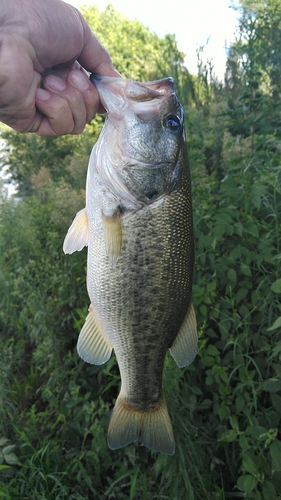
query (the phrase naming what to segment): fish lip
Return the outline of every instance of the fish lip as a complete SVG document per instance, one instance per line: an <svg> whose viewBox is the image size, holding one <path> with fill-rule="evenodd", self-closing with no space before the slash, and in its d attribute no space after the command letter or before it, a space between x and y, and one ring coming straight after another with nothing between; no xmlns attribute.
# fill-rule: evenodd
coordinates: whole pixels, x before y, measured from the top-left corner
<svg viewBox="0 0 281 500"><path fill-rule="evenodd" d="M126 98L132 101L140 102L151 101L151 100L170 96L175 94L174 79L171 77L165 77L165 78L147 82L138 82L132 79L125 79L118 77L106 76L94 73L90 73L90 80L97 88L98 91L100 82L112 84L116 83L120 84L124 87L125 91Z"/></svg>
<svg viewBox="0 0 281 500"><path fill-rule="evenodd" d="M104 108L108 113L107 116L111 122L119 123L128 112L142 120L146 121L157 116L162 105L165 101L172 98L176 99L176 95L174 85L174 81L172 77L168 77L150 82L140 82L130 79L126 79L115 76L105 76L92 73L90 76L90 80L95 86L99 95L101 103Z"/></svg>
<svg viewBox="0 0 281 500"><path fill-rule="evenodd" d="M165 82L173 88L174 88L174 79L171 77L165 77L165 78L152 81L144 82L138 82L132 79L126 79L121 77L104 75L99 74L95 73L91 73L89 79L94 85L96 81L99 81L104 80L105 82L116 81L120 82L120 81L124 82L124 84L127 82L132 82L140 84L141 86L150 87L159 86L164 84Z"/></svg>

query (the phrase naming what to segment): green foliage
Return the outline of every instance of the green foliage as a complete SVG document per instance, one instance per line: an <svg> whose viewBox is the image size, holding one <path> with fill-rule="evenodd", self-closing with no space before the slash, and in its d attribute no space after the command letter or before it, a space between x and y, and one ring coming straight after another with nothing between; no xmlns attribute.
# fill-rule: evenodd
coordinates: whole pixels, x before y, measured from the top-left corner
<svg viewBox="0 0 281 500"><path fill-rule="evenodd" d="M174 35L168 35L161 40L156 34L152 33L138 21L132 21L122 16L109 5L102 13L96 6L82 9L82 13L93 28L97 36L107 48L111 56L115 66L124 78L131 78L140 81L146 81L160 78L168 75L172 76L176 75L176 70L182 70L184 54L179 52ZM170 71L174 68L173 75Z"/></svg>
<svg viewBox="0 0 281 500"><path fill-rule="evenodd" d="M34 187L32 183L33 176L38 174L41 169L46 169L51 179L56 183L65 176L65 170L71 159L77 154L78 159L83 155L88 157L91 149L87 135L79 137L73 136L64 136L56 138L44 137L40 137L33 134L18 134L4 127L1 136L6 145L3 149L4 160L1 167L7 167L12 180L17 183L19 196L26 196L34 193Z"/></svg>
<svg viewBox="0 0 281 500"><path fill-rule="evenodd" d="M281 6L280 0L270 0L264 2L245 0L242 5L239 36L235 44L231 47L227 66L226 81L228 92L229 113L231 117L230 130L232 134L250 138L252 157L255 150L263 148L267 149L267 142L270 136L280 140L280 116L278 110L280 99L281 70L280 63L281 59L280 38ZM259 142L254 141L257 133L259 137Z"/></svg>
<svg viewBox="0 0 281 500"><path fill-rule="evenodd" d="M273 167L270 160L267 165L249 167L249 159L238 159L230 165L227 176L221 183L207 176L202 186L202 178L194 187L197 196L206 201L199 205L195 203L195 217L197 244L196 282L193 295L199 323L203 323L207 317L206 335L209 340L199 354L200 361L192 382L200 388L205 397L198 403L211 412L213 429L217 437L219 455L228 467L238 488L248 494L253 490L254 498L264 498L258 496L266 487L266 481L272 481L272 486L281 479L279 466L276 457L280 444L278 430L281 415L280 398L280 332L276 318L280 316L279 286L280 264L279 234L281 209L280 170ZM240 476L239 471L246 474Z"/></svg>
<svg viewBox="0 0 281 500"><path fill-rule="evenodd" d="M199 62L198 78L190 79L172 35L160 40L140 24L124 19L109 6L102 14L94 7L85 12L98 35L108 48L118 69L124 76L145 80L171 75L175 78L186 112L187 138L193 181L193 198L196 245L195 283L193 296L200 335L198 356L190 367L180 371L168 354L165 365L164 387L176 439L176 453L172 458L157 454L137 444L112 452L106 445L106 432L111 410L119 390L120 377L114 356L102 367L88 365L79 359L75 348L78 335L87 313L88 301L85 287L86 255L84 250L69 257L62 254L63 239L73 216L84 204L84 186L89 151L103 123L103 117L96 118L81 137L49 139L5 133L6 151L5 161L19 186L20 198L8 199L2 194L0 201L0 331L1 344L0 383L0 499L42 500L123 499L137 500L156 499L222 500L234 497L256 500L281 500L281 441L280 430L281 408L281 305L280 240L281 212L280 133L278 110L280 106L278 62L272 51L277 39L278 2L251 2L243 1L240 38L230 52L225 87L214 79L212 65Z"/></svg>

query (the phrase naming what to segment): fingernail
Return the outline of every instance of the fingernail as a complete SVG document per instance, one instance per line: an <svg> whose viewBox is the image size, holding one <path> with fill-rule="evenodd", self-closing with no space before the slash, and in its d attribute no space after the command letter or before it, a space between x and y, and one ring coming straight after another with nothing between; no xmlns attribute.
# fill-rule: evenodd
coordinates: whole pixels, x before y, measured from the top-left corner
<svg viewBox="0 0 281 500"><path fill-rule="evenodd" d="M89 87L89 82L86 76L80 71L74 71L71 75L70 79L71 79L72 84L79 90L84 91L82 90L87 90Z"/></svg>
<svg viewBox="0 0 281 500"><path fill-rule="evenodd" d="M51 94L47 91L41 88L38 88L36 91L36 99L44 101L48 100L50 98Z"/></svg>
<svg viewBox="0 0 281 500"><path fill-rule="evenodd" d="M64 81L60 78L53 75L48 75L45 80L44 85L53 90L55 90L60 91L65 89L66 87L66 85Z"/></svg>

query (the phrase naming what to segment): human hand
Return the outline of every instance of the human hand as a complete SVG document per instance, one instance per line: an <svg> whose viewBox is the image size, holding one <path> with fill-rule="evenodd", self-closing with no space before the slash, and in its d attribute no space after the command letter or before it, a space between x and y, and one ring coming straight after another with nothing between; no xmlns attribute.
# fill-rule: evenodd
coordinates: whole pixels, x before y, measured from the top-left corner
<svg viewBox="0 0 281 500"><path fill-rule="evenodd" d="M0 120L19 132L34 132L39 135L56 136L67 134L78 134L82 132L86 124L97 112L102 110L98 93L94 85L90 82L85 69L103 75L116 76L120 75L114 68L108 53L93 33L83 17L75 8L60 0L1 0L0 19Z"/></svg>

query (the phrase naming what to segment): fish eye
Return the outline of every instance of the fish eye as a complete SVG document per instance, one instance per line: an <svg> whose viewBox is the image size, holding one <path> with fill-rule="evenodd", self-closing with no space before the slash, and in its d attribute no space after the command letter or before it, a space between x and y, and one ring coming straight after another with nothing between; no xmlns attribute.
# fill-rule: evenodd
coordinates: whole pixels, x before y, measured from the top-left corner
<svg viewBox="0 0 281 500"><path fill-rule="evenodd" d="M171 114L165 117L164 122L165 127L171 131L173 133L177 133L180 131L181 127L181 122L179 118L175 115Z"/></svg>

